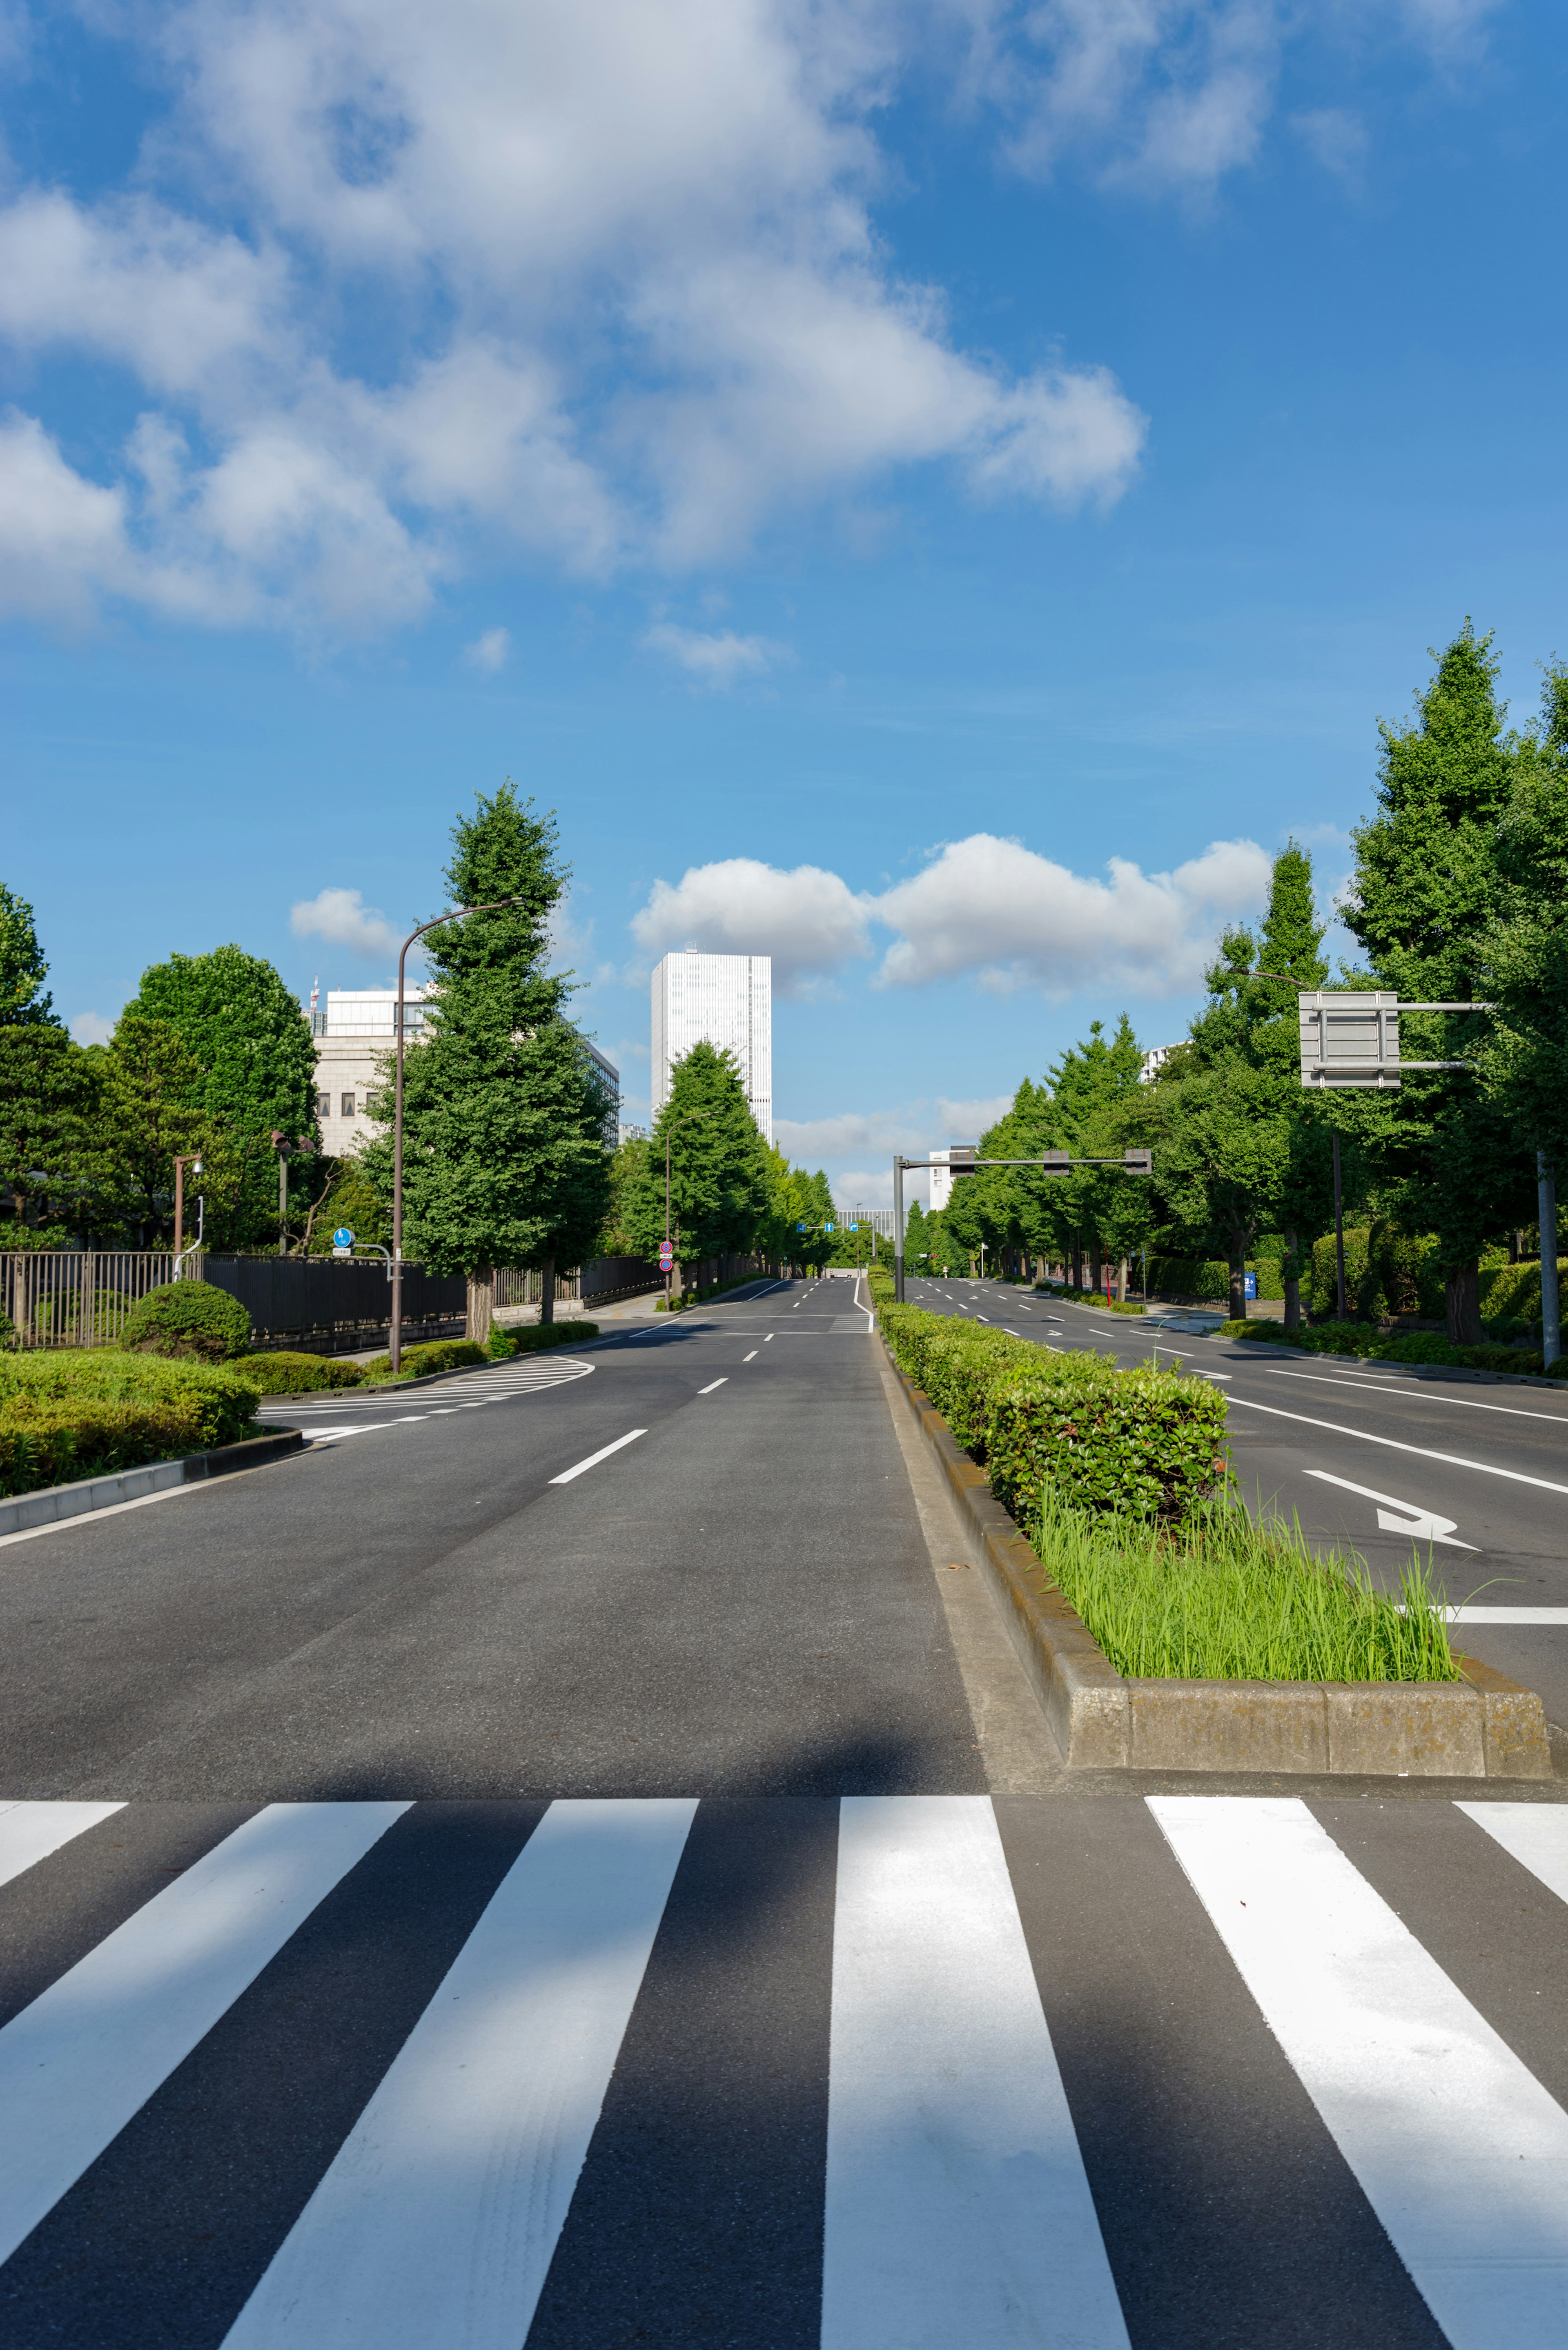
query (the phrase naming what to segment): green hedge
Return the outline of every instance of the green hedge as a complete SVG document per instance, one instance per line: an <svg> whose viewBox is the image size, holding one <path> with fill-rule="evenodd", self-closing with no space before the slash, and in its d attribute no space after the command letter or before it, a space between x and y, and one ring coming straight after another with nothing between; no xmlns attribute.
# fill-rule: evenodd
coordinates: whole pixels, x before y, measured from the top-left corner
<svg viewBox="0 0 1568 2350"><path fill-rule="evenodd" d="M0 1356L0 1492L8 1496L237 1441L254 1432L257 1394L227 1369L103 1348Z"/></svg>
<svg viewBox="0 0 1568 2350"><path fill-rule="evenodd" d="M401 1354L400 1378L417 1377L452 1369L485 1366L492 1359L485 1348L474 1341L452 1339L428 1342L405 1347ZM381 1383L391 1376L389 1353L373 1358L363 1367L366 1381Z"/></svg>
<svg viewBox="0 0 1568 2350"><path fill-rule="evenodd" d="M130 1311L119 1343L128 1351L220 1361L244 1356L251 1345L252 1328L249 1314L240 1303L217 1286L200 1281L181 1280L152 1289Z"/></svg>
<svg viewBox="0 0 1568 2350"><path fill-rule="evenodd" d="M585 1342L598 1336L598 1326L594 1322L575 1317L568 1322L522 1326L513 1328L493 1327L489 1344L490 1359L501 1360L549 1349L563 1345Z"/></svg>
<svg viewBox="0 0 1568 2350"><path fill-rule="evenodd" d="M1443 1274L1436 1239L1429 1235L1409 1235L1381 1221L1369 1226L1347 1228L1344 1233L1347 1307L1356 1315L1374 1320L1407 1315L1440 1319L1445 1311ZM1305 1285L1310 1310L1318 1317L1333 1313L1337 1302L1335 1240L1332 1232L1313 1244L1310 1280Z"/></svg>
<svg viewBox="0 0 1568 2350"><path fill-rule="evenodd" d="M357 1363L309 1353L282 1351L244 1357L231 1366L233 1372L258 1393L284 1394L357 1387L363 1382L364 1369Z"/></svg>
<svg viewBox="0 0 1568 2350"><path fill-rule="evenodd" d="M1150 1258L1147 1269L1149 1293L1169 1293L1199 1302L1228 1303L1230 1292L1230 1266L1226 1261L1178 1258ZM1261 1256L1248 1261L1246 1269L1257 1276L1257 1295L1262 1299L1283 1299L1282 1263L1272 1257Z"/></svg>
<svg viewBox="0 0 1568 2350"><path fill-rule="evenodd" d="M1376 1360L1538 1375L1544 1373L1543 1357L1538 1349L1494 1344L1468 1347L1453 1345L1437 1332L1417 1332L1396 1335L1383 1333L1366 1324L1329 1322L1287 1334L1281 1322L1252 1320L1223 1324L1221 1334L1231 1337L1268 1340L1309 1351ZM1560 1359L1549 1375L1568 1377L1568 1364Z"/></svg>
<svg viewBox="0 0 1568 2350"><path fill-rule="evenodd" d="M1539 1333L1542 1313L1540 1263L1528 1263L1481 1267L1478 1284L1481 1314L1490 1322L1514 1322ZM1568 1290L1568 1260L1558 1260L1559 1296Z"/></svg>
<svg viewBox="0 0 1568 2350"><path fill-rule="evenodd" d="M899 1367L943 1414L957 1439L989 1468L992 1492L1022 1521L1033 1516L1047 1484L1074 1506L1178 1522L1229 1486L1230 1471L1224 1451L1225 1399L1210 1384L1143 1368L1123 1372L1106 1356L1048 1352L1002 1332L905 1306L882 1308L881 1324Z"/></svg>

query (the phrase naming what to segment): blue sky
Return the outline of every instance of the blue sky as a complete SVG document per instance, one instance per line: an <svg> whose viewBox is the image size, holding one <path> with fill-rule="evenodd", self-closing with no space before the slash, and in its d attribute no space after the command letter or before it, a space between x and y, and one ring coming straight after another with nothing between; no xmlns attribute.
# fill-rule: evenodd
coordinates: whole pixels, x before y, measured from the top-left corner
<svg viewBox="0 0 1568 2350"><path fill-rule="evenodd" d="M1375 781L1377 714L1397 716L1466 614L1496 632L1516 719L1535 707L1538 660L1563 650L1563 157L1568 147L1561 13L1529 0L254 0L249 8L89 4L0 14L6 91L0 217L0 668L7 713L5 880L35 903L59 1010L98 1035L154 959L235 939L306 990L384 980L388 938L435 909L452 815L506 774L557 812L575 880L562 945L634 1112L647 1094L648 966L670 943L775 955L775 1105L784 1145L866 1199L885 1196L888 1153L962 1136L1096 1017L1127 1008L1147 1043L1179 1035L1218 924L1256 908L1268 856L1293 830L1335 886Z"/></svg>

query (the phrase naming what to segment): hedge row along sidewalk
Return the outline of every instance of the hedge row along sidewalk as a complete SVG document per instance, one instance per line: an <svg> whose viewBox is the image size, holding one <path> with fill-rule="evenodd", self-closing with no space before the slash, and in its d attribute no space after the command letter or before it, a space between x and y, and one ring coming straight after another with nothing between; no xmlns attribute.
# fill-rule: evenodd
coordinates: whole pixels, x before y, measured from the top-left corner
<svg viewBox="0 0 1568 2350"><path fill-rule="evenodd" d="M1063 1755L1069 1763L1164 1770L1550 1778L1552 1762L1539 1697L1450 1652L1445 1621L1414 1563L1398 1602L1374 1587L1358 1560L1315 1558L1294 1531L1252 1525L1231 1500L1221 1399L1205 1383L1147 1370L1122 1372L1101 1357L1047 1354L1003 1333L884 1304L880 1319L905 1394L942 1464ZM1036 1530L1040 1550L1030 1547L1005 1502Z"/></svg>
<svg viewBox="0 0 1568 2350"><path fill-rule="evenodd" d="M8 1496L229 1445L254 1435L258 1395L233 1368L96 1347L33 1355L0 1354L0 1494Z"/></svg>

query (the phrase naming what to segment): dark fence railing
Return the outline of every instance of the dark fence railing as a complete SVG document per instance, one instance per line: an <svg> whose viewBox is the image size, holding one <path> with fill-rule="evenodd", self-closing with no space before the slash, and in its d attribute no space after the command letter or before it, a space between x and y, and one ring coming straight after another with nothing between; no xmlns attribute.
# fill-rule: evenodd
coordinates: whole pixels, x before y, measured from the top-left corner
<svg viewBox="0 0 1568 2350"><path fill-rule="evenodd" d="M380 1344L389 1331L391 1292L384 1261L219 1256L209 1253L202 1264L202 1277L235 1297L251 1315L255 1347L265 1350L298 1349L319 1353L358 1352ZM402 1332L405 1344L462 1334L466 1318L466 1284L462 1275L438 1277L416 1264L404 1263L402 1282Z"/></svg>

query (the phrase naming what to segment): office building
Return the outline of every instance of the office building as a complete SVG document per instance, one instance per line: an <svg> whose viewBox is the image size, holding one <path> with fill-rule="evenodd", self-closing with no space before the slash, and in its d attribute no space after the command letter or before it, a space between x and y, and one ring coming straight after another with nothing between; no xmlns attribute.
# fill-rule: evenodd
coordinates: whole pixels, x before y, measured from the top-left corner
<svg viewBox="0 0 1568 2350"><path fill-rule="evenodd" d="M670 1068L701 1041L733 1055L754 1120L770 1146L773 1140L771 1079L771 957L679 951L666 954L652 973L652 1111L656 1120L669 1097Z"/></svg>
<svg viewBox="0 0 1568 2350"><path fill-rule="evenodd" d="M950 1201L954 1181L972 1175L977 1145L950 1145L943 1149L931 1150L929 1155L932 1162L930 1170L930 1208L934 1212L945 1210Z"/></svg>
<svg viewBox="0 0 1568 2350"><path fill-rule="evenodd" d="M369 1110L369 1096L381 1083L380 1064L395 1048L397 1002L396 989L328 990L325 1011L320 1006L318 987L312 987L310 1018L317 1055L317 1115L325 1152L340 1158L360 1149L373 1139L378 1128ZM615 1149L621 1106L618 1070L598 1048L584 1038L584 1045L603 1078L609 1098L604 1130L607 1149ZM410 1046L419 1042L424 1025L426 986L413 983L405 987L405 1035Z"/></svg>

